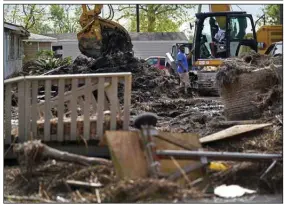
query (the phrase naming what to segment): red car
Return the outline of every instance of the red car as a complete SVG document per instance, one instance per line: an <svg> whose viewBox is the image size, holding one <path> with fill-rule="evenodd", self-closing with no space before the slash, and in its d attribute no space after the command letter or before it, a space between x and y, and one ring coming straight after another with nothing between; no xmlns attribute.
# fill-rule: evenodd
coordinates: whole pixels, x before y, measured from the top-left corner
<svg viewBox="0 0 284 205"><path fill-rule="evenodd" d="M166 58L163 56L151 56L145 59L145 60L148 64L153 66L162 70L166 68Z"/></svg>

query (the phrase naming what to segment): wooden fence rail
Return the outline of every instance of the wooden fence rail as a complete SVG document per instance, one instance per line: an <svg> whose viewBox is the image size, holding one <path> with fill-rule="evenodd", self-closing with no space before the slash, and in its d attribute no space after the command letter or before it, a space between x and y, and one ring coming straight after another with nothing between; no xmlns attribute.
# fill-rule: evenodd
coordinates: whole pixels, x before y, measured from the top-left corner
<svg viewBox="0 0 284 205"><path fill-rule="evenodd" d="M131 73L110 73L106 74L89 74L67 75L31 76L13 78L4 81L5 98L4 99L4 118L5 144L9 144L13 141L12 137L18 136L20 141L25 141L31 139L40 139L44 141L58 141L75 140L79 137L83 136L86 140L93 139L100 139L103 135L105 130L114 130L119 129L128 130L130 118L131 92L131 88L132 78ZM17 105L12 105L13 99L17 99ZM17 121L16 126L11 123Z"/></svg>

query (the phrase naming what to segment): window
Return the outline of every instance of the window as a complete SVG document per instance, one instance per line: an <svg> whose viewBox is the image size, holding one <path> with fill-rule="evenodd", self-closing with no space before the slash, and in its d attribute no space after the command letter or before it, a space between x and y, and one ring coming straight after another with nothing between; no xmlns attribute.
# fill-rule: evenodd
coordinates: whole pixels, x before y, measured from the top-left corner
<svg viewBox="0 0 284 205"><path fill-rule="evenodd" d="M14 36L15 35L11 34L9 36L9 59L12 60L16 57L15 56L14 53L15 55L14 45L15 47Z"/></svg>
<svg viewBox="0 0 284 205"><path fill-rule="evenodd" d="M231 17L229 21L230 23L230 56L242 55L240 54L247 52L248 52L253 48L251 48L248 46L241 46L238 55L236 52L240 41L244 39L254 39L253 36L252 26L251 22L249 18L245 16L239 16L237 17Z"/></svg>
<svg viewBox="0 0 284 205"><path fill-rule="evenodd" d="M17 58L20 59L21 59L21 38L19 37L16 39L18 40L17 43Z"/></svg>
<svg viewBox="0 0 284 205"><path fill-rule="evenodd" d="M158 59L156 58L151 58L147 60L147 63L150 65L156 65L158 63Z"/></svg>
<svg viewBox="0 0 284 205"><path fill-rule="evenodd" d="M252 38L252 27L250 19L244 16L240 16L242 17L234 17L230 18L230 28L231 32L230 33L230 37L231 41L238 40L247 39Z"/></svg>
<svg viewBox="0 0 284 205"><path fill-rule="evenodd" d="M160 65L165 66L165 58L160 58Z"/></svg>

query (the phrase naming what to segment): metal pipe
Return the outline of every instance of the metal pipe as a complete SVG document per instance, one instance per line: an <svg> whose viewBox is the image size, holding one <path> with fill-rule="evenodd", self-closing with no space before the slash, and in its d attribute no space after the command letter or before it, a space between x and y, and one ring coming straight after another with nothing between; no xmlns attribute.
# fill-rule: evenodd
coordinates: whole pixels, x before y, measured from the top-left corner
<svg viewBox="0 0 284 205"><path fill-rule="evenodd" d="M201 157L207 157L209 161L216 160L230 160L234 161L234 160L238 161L239 160L243 161L264 160L282 160L282 154L270 154L250 153L230 152L222 152L202 151L194 151L174 150L157 150L157 156L161 158L168 158L172 156L176 158L177 159L195 159L200 160Z"/></svg>
<svg viewBox="0 0 284 205"><path fill-rule="evenodd" d="M139 4L136 4L136 14L137 28L137 32L140 32L140 25L139 12Z"/></svg>

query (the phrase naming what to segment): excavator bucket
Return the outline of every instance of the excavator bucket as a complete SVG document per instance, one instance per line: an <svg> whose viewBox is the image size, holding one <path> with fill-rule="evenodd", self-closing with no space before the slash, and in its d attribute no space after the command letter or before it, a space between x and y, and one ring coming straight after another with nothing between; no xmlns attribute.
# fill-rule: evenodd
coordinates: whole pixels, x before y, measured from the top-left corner
<svg viewBox="0 0 284 205"><path fill-rule="evenodd" d="M126 29L119 24L110 20L99 17L100 11L103 5L96 5L95 10L87 10L83 4L83 12L80 18L80 23L83 29L77 34L77 36L79 43L79 49L81 53L89 57L97 58L105 56L109 54L113 54L119 52L131 52L133 46L131 42L131 39Z"/></svg>

